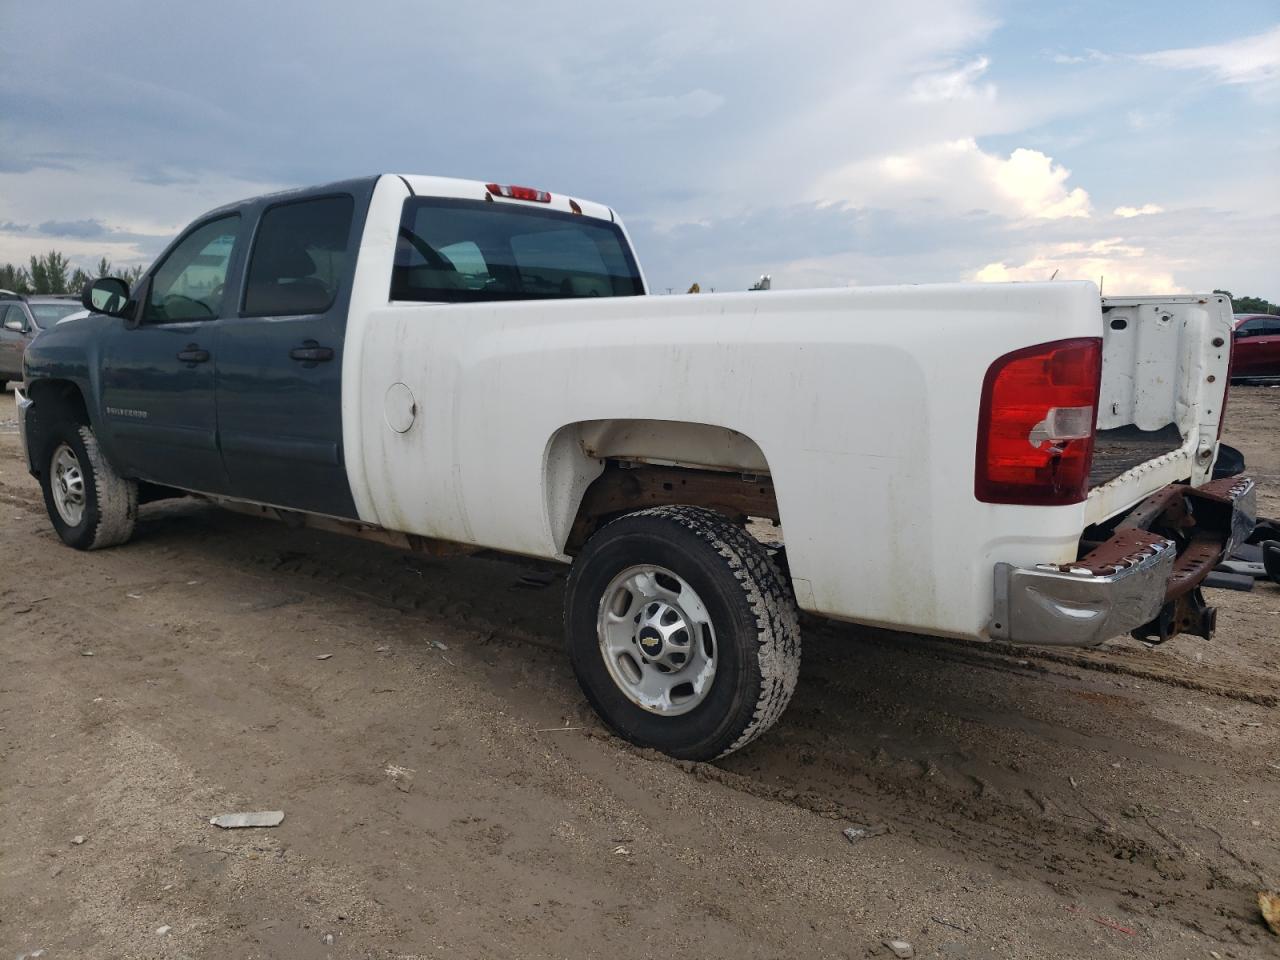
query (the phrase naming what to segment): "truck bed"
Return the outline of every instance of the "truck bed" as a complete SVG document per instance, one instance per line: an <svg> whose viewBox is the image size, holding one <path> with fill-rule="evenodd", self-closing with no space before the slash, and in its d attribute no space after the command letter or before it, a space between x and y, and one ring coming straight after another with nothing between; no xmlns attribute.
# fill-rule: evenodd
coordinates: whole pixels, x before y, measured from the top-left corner
<svg viewBox="0 0 1280 960"><path fill-rule="evenodd" d="M1178 449L1184 441L1176 424L1169 424L1158 430L1148 432L1131 424L1120 427L1098 431L1095 441L1093 460L1089 480L1090 489L1102 486L1140 464Z"/></svg>

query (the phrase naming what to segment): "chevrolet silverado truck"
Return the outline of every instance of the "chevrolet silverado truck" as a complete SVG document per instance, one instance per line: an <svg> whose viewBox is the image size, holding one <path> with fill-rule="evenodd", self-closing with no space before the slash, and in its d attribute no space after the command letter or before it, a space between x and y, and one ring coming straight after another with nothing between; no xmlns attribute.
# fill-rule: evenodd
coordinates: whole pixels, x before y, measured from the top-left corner
<svg viewBox="0 0 1280 960"><path fill-rule="evenodd" d="M382 175L238 202L205 214L175 240L134 287L107 277L85 287L86 319L45 330L26 351L20 418L27 456L59 538L79 550L118 545L131 538L141 501L182 494L299 525L345 531L421 552L458 545L571 563L564 602L568 652L586 698L623 737L686 759L717 758L747 744L778 720L798 680L801 612L897 630L1019 643L1093 645L1130 631L1157 641L1184 630L1208 637L1215 619L1197 585L1253 526L1254 484L1242 475L1213 479L1230 368L1231 306L1224 296L1101 297L1091 282L956 284L651 297L622 222L609 206L533 188L421 176Z"/></svg>

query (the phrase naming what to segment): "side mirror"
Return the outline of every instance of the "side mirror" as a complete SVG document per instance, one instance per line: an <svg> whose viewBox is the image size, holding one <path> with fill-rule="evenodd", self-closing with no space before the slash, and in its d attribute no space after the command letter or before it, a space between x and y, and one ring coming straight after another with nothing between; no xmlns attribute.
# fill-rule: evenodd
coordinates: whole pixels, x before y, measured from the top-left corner
<svg viewBox="0 0 1280 960"><path fill-rule="evenodd" d="M24 333L27 331L27 325L23 319L9 319L4 322L4 328L13 332Z"/></svg>
<svg viewBox="0 0 1280 960"><path fill-rule="evenodd" d="M92 312L103 313L122 318L129 298L129 286L124 280L112 277L104 277L86 283L81 293L81 305Z"/></svg>

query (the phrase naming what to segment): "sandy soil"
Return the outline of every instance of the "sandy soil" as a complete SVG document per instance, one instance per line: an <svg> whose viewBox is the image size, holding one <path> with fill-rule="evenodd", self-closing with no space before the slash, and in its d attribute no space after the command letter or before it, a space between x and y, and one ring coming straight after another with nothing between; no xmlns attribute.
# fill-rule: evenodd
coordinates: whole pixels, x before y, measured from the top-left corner
<svg viewBox="0 0 1280 960"><path fill-rule="evenodd" d="M763 740L719 765L675 763L612 739L591 716L559 651L562 571L487 556L440 562L179 502L147 506L134 544L94 554L75 553L55 541L34 482L22 469L11 408L3 401L0 443L0 956L228 958L889 957L883 939L909 940L919 958L1277 957L1280 943L1259 921L1255 893L1280 882L1280 587L1215 595L1222 627L1213 643L1183 637L1155 650L1127 640L1100 651L1033 652L809 622L800 691L780 725ZM1263 512L1280 516L1280 390L1235 389L1226 437L1243 448L1263 487ZM287 818L276 829L221 831L206 821L219 812L283 808ZM889 832L851 844L840 832L852 823L887 826Z"/></svg>

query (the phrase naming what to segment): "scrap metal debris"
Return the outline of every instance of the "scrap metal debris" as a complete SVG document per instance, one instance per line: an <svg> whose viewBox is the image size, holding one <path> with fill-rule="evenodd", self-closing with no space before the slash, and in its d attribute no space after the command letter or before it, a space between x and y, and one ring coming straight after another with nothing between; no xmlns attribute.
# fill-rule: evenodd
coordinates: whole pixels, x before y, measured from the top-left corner
<svg viewBox="0 0 1280 960"><path fill-rule="evenodd" d="M85 843L88 838L83 835L75 835L71 840L72 845L81 845Z"/></svg>
<svg viewBox="0 0 1280 960"><path fill-rule="evenodd" d="M210 819L210 824L226 829L257 827L276 827L284 820L284 811L260 811L258 812L244 812L223 814Z"/></svg>
<svg viewBox="0 0 1280 960"><path fill-rule="evenodd" d="M333 654L329 653L318 655L315 659L322 661L327 660L332 658Z"/></svg>
<svg viewBox="0 0 1280 960"><path fill-rule="evenodd" d="M909 960L915 956L914 949L909 942L901 940L885 940L881 942L900 960Z"/></svg>

